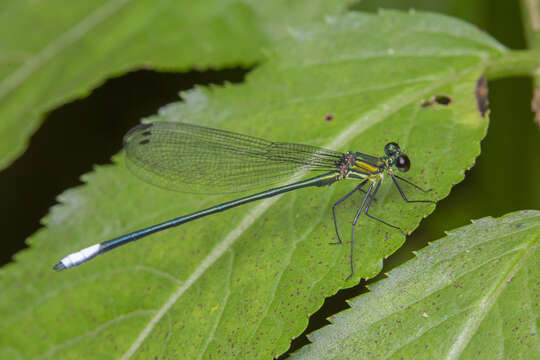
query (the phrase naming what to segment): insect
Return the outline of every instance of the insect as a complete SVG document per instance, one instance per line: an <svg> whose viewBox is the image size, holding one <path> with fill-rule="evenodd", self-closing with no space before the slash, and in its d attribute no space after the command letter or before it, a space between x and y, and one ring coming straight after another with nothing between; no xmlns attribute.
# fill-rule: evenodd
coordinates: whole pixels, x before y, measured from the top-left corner
<svg viewBox="0 0 540 360"><path fill-rule="evenodd" d="M333 221L338 241L334 244L342 244L335 211L337 206L359 190L365 193L360 207L357 211L353 220L350 255L351 277L354 272L353 252L354 244L354 229L361 214L402 232L400 228L370 214L369 210L386 174L390 176L404 201L408 203L434 203L430 200L408 200L398 181L406 183L423 192L428 191L393 173L393 167L404 173L410 169L410 160L393 141L385 145L383 156L379 157L352 151L344 153L302 144L275 142L227 131L184 123L157 122L139 125L131 129L123 138L127 166L137 176L147 182L167 189L193 193L220 193L237 192L278 183L299 174L311 171L317 176L270 189L220 204L93 245L65 257L52 268L59 271L79 265L101 254L154 233L251 202L306 187L322 187L347 179L360 181L356 187L332 206Z"/></svg>

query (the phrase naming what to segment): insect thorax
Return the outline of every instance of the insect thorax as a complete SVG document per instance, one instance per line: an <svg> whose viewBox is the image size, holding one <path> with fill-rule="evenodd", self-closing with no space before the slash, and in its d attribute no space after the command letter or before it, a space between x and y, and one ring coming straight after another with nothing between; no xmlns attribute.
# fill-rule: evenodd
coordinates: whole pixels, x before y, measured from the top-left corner
<svg viewBox="0 0 540 360"><path fill-rule="evenodd" d="M339 173L339 179L356 179L379 178L386 167L384 161L380 158L370 157L364 159L352 152L346 152L336 165ZM362 156L366 158L366 155Z"/></svg>

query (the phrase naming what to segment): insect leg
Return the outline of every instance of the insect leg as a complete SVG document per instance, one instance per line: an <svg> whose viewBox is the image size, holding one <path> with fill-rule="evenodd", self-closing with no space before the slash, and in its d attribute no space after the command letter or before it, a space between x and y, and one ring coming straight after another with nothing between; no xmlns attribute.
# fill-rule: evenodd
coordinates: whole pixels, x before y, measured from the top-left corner
<svg viewBox="0 0 540 360"><path fill-rule="evenodd" d="M372 182L371 184L363 199L361 206L356 213L352 225L351 238L350 261L351 272L350 274L346 279L346 281L350 279L353 276L354 272L354 232L355 226L362 211L366 204L367 199L371 197L370 196L373 190L374 185Z"/></svg>
<svg viewBox="0 0 540 360"><path fill-rule="evenodd" d="M417 189L423 192L427 192L431 191L431 189L427 190L424 190L411 182L405 179L393 174L389 174L391 175L393 181L405 202L410 203L416 203L420 202L429 203L435 203L435 201L429 200L408 200L405 194L401 188L397 180L398 179L403 181L413 186Z"/></svg>
<svg viewBox="0 0 540 360"><path fill-rule="evenodd" d="M365 180L356 187L349 193L335 203L332 207L332 211L334 224L336 233L338 240L338 242L333 242L329 244L342 244L342 242L341 238L339 234L339 230L337 222L336 214L335 210L338 205L348 198L354 193L359 190L362 191L364 190L360 189L366 184L368 180Z"/></svg>

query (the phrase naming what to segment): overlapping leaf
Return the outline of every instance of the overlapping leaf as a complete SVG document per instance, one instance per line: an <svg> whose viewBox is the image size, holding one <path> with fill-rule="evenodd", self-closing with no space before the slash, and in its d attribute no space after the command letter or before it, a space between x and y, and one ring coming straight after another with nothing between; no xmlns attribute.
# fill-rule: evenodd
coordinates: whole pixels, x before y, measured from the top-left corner
<svg viewBox="0 0 540 360"><path fill-rule="evenodd" d="M350 301L352 309L331 318L333 324L309 336L312 344L300 350L293 358L304 359L384 358L389 359L504 359L514 358L535 359L540 357L540 344L536 333L540 309L537 299L540 293L540 253L538 249L540 238L540 211L523 211L510 214L499 219L487 218L481 219L468 226L450 232L446 238L440 239L418 253L416 258L391 272L387 278L369 287L371 292Z"/></svg>

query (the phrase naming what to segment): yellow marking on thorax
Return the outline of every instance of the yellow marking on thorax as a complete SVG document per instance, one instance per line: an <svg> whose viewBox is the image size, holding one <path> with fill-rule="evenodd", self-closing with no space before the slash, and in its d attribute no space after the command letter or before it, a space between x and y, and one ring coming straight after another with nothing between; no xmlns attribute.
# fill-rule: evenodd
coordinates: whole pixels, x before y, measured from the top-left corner
<svg viewBox="0 0 540 360"><path fill-rule="evenodd" d="M378 168L366 162L360 160L356 160L354 166L353 164L352 170L356 170L364 172L371 173L375 172L379 169Z"/></svg>

